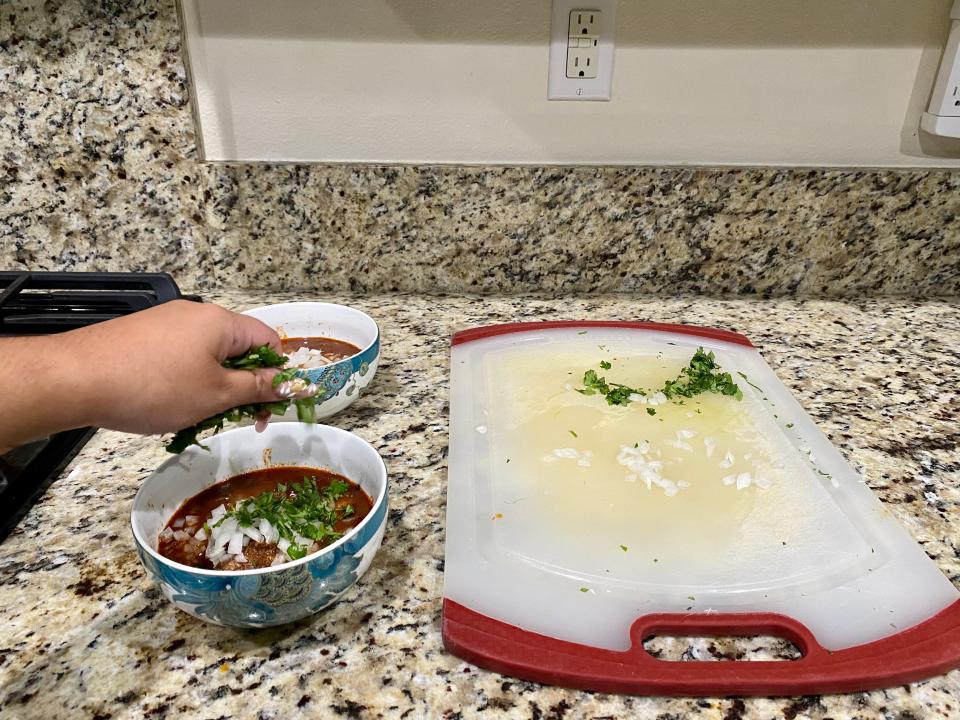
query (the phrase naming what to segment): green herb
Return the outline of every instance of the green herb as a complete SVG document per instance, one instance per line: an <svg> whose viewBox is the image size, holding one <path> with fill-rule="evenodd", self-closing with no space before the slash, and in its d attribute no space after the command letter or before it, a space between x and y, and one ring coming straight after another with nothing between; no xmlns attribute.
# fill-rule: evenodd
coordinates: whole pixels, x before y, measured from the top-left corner
<svg viewBox="0 0 960 720"><path fill-rule="evenodd" d="M703 392L714 392L741 400L743 396L742 391L733 380L730 373L723 371L716 362L714 352L706 352L701 346L694 354L687 367L683 368L676 379L666 381L661 391L670 399L679 404L684 404L683 398L690 398ZM648 391L616 383L611 383L592 369L584 373L583 383L584 387L576 390L585 396L603 395L609 405L630 405L632 395L647 395ZM602 360L599 367L605 370L611 368L611 363ZM648 414L655 415L656 411L647 407Z"/></svg>
<svg viewBox="0 0 960 720"><path fill-rule="evenodd" d="M786 428L792 428L794 427L794 423L787 423L786 426Z"/></svg>
<svg viewBox="0 0 960 720"><path fill-rule="evenodd" d="M267 367L281 367L286 364L286 357L278 353L268 345L261 345L263 346L251 348L246 354L233 358L229 358L222 363L223 367L230 369L255 369Z"/></svg>
<svg viewBox="0 0 960 720"><path fill-rule="evenodd" d="M595 370L589 370L585 372L583 382L585 387L576 391L588 396L598 394L603 395L609 405L627 405L631 402L630 397L633 393L645 395L645 391L614 383L608 383L604 377L598 376Z"/></svg>
<svg viewBox="0 0 960 720"><path fill-rule="evenodd" d="M293 402L296 408L299 422L316 423L316 404L314 396L297 400L279 400L274 402L249 404L235 407L201 421L195 425L178 431L166 446L168 452L179 454L191 445L199 445L198 435L208 430L213 430L214 435L223 429L225 422L236 422L246 418L253 418L265 412L275 415L283 415ZM286 363L287 358L273 350L269 345L251 348L245 355L225 360L223 366L229 369L252 370L263 368L280 368ZM297 372L295 368L287 368L279 371L272 381L274 387L298 379Z"/></svg>
<svg viewBox="0 0 960 720"><path fill-rule="evenodd" d="M321 543L339 538L342 534L332 528L337 521L354 515L355 511L351 504L338 510L336 503L349 489L349 484L339 479L334 479L324 488L320 490L314 477L305 477L302 482L293 484L290 488L292 494L288 494L285 486L278 486L276 490L264 492L252 498L239 502L224 517L234 517L240 527L255 527L261 519L266 519L290 545L287 551L289 558L296 559L305 556L310 547L297 543L297 535ZM222 517L217 526L223 522Z"/></svg>
<svg viewBox="0 0 960 720"><path fill-rule="evenodd" d="M627 552L628 551L628 547L624 545L621 544L619 547L623 552Z"/></svg>
<svg viewBox="0 0 960 720"><path fill-rule="evenodd" d="M676 379L665 383L662 391L670 400L680 396L689 398L704 392L715 392L723 395L732 396L739 400L743 397L742 392L733 380L730 373L722 371L717 363L713 352L705 352L701 346L695 353L688 366L682 370Z"/></svg>
<svg viewBox="0 0 960 720"><path fill-rule="evenodd" d="M747 377L743 372L738 371L737 375L739 375L750 385L762 393L763 393L762 389L750 381Z"/></svg>
<svg viewBox="0 0 960 720"><path fill-rule="evenodd" d="M581 587L580 590L580 592L585 593L589 592L589 588L585 587Z"/></svg>
<svg viewBox="0 0 960 720"><path fill-rule="evenodd" d="M576 438L578 437L577 433L573 430L572 429L568 431L574 438Z"/></svg>
<svg viewBox="0 0 960 720"><path fill-rule="evenodd" d="M692 595L688 595L690 596L687 596L687 600L688 599L692 601L695 601L696 597Z"/></svg>

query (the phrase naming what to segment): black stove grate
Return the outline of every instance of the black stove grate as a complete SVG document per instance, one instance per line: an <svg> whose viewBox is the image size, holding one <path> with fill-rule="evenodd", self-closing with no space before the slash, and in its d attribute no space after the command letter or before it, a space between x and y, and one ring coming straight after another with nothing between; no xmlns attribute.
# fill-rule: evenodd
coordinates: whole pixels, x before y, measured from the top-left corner
<svg viewBox="0 0 960 720"><path fill-rule="evenodd" d="M15 272L0 272L0 337L58 333L126 315L182 296L172 277L165 273ZM57 434L15 449L0 457L0 542L8 535L95 432L93 428L82 428ZM199 300L194 295L187 299Z"/></svg>

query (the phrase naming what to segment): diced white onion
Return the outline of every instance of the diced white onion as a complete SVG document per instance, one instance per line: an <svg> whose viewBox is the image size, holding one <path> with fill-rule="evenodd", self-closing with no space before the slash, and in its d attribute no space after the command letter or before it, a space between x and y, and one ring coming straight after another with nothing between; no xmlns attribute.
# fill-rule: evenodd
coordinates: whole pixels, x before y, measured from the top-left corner
<svg viewBox="0 0 960 720"><path fill-rule="evenodd" d="M250 539L258 542L262 541L264 537L262 533L257 529L253 527L242 527L240 531Z"/></svg>
<svg viewBox="0 0 960 720"><path fill-rule="evenodd" d="M222 504L214 508L211 512L211 520L215 523L219 520L226 515L226 507Z"/></svg>
<svg viewBox="0 0 960 720"><path fill-rule="evenodd" d="M277 542L278 549L285 554L291 544L288 540L284 538L280 538Z"/></svg>
<svg viewBox="0 0 960 720"><path fill-rule="evenodd" d="M172 529L166 526L162 532L161 532L159 536L161 539L168 540L174 536L174 533Z"/></svg>
<svg viewBox="0 0 960 720"><path fill-rule="evenodd" d="M231 535L227 545L227 553L231 555L239 554L242 550L243 546L243 534L239 532L236 532Z"/></svg>
<svg viewBox="0 0 960 720"><path fill-rule="evenodd" d="M178 518L173 522L172 527L178 529L183 527L184 525L184 519L182 518Z"/></svg>
<svg viewBox="0 0 960 720"><path fill-rule="evenodd" d="M322 367L330 364L335 361L327 357L319 350L311 348L301 347L287 355L287 361L290 366L306 369Z"/></svg>
<svg viewBox="0 0 960 720"><path fill-rule="evenodd" d="M710 437L704 437L703 442L704 442L707 459L711 457L715 449L716 445L714 438Z"/></svg>
<svg viewBox="0 0 960 720"><path fill-rule="evenodd" d="M200 520L200 516L194 515L185 515L185 521L187 525L193 525L197 524Z"/></svg>
<svg viewBox="0 0 960 720"><path fill-rule="evenodd" d="M202 527L197 530L195 535L195 539L199 541L203 541L207 539L207 535L205 529Z"/></svg>

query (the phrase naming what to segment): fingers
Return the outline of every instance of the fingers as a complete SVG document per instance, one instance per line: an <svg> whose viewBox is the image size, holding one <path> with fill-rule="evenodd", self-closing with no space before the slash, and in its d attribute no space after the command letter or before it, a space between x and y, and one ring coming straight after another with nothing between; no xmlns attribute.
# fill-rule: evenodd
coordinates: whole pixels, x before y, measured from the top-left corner
<svg viewBox="0 0 960 720"><path fill-rule="evenodd" d="M273 402L283 398L273 386L273 379L278 370L270 368L254 370L224 370L225 378L225 390L222 398L223 410L240 405L265 402Z"/></svg>
<svg viewBox="0 0 960 720"><path fill-rule="evenodd" d="M237 313L230 312L233 323L232 332L227 333L227 344L224 351L226 353L222 359L242 355L253 347L268 345L277 351L281 351L281 341L276 331L258 319Z"/></svg>
<svg viewBox="0 0 960 720"><path fill-rule="evenodd" d="M263 411L255 415L255 426L256 432L263 432L267 428L272 414L268 411Z"/></svg>

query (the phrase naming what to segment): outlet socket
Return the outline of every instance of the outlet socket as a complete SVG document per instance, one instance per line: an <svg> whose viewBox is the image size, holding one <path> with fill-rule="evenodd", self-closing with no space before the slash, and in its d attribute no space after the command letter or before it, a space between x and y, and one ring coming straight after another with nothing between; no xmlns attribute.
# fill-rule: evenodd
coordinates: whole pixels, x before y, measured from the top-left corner
<svg viewBox="0 0 960 720"><path fill-rule="evenodd" d="M614 51L616 0L553 0L553 9L548 77L548 100L611 100Z"/></svg>

